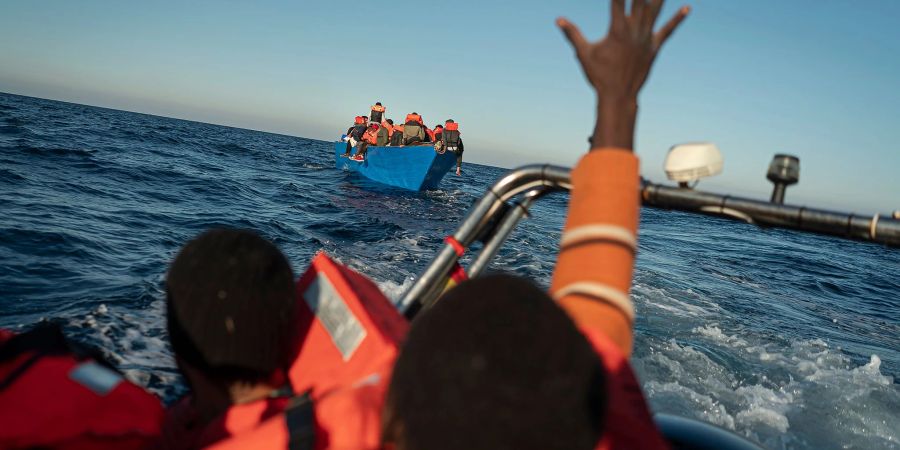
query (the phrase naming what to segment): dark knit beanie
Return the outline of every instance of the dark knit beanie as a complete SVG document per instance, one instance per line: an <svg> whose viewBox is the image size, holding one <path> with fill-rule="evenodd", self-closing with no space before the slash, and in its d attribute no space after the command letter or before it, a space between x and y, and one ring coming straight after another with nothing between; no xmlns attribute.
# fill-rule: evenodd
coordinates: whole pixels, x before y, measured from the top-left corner
<svg viewBox="0 0 900 450"><path fill-rule="evenodd" d="M279 369L288 368L296 353L293 272L285 256L272 244L253 232L244 230L214 229L203 233L183 247L171 265L166 281L168 330L173 349L177 356L214 377L234 375L242 379L264 378Z"/></svg>
<svg viewBox="0 0 900 450"><path fill-rule="evenodd" d="M569 317L547 294L526 280L506 275L494 275L467 281L445 294L435 306L414 319L394 369L388 395L386 439L404 448L414 450L489 449L593 449L602 433L606 401L605 372L600 359Z"/></svg>

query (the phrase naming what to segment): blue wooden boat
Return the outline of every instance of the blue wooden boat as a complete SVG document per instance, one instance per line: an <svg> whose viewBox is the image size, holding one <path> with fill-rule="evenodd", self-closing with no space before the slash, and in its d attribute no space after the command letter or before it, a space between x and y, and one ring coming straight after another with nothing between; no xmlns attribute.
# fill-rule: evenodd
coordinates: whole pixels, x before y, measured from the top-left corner
<svg viewBox="0 0 900 450"><path fill-rule="evenodd" d="M368 178L381 183L411 190L417 190L436 189L442 179L450 169L454 167L456 162L456 155L450 151L439 155L431 145L392 147L369 146L364 161L355 161L343 156L346 150L346 142L339 141L334 144L336 168L358 172Z"/></svg>

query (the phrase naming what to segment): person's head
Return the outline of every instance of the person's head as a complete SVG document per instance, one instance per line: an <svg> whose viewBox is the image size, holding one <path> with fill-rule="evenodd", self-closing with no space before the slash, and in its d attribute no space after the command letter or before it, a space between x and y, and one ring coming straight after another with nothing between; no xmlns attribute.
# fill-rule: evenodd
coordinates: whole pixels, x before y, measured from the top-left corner
<svg viewBox="0 0 900 450"><path fill-rule="evenodd" d="M605 375L602 362L565 312L542 291L527 281L507 275L493 275L465 282L447 293L435 306L414 319L393 371L384 416L384 439L401 450L477 448L508 449L593 449L601 435L606 406Z"/></svg>
<svg viewBox="0 0 900 450"><path fill-rule="evenodd" d="M394 123L392 119L386 119L386 121L388 124L393 125Z"/></svg>
<svg viewBox="0 0 900 450"><path fill-rule="evenodd" d="M443 129L443 126L441 124L437 124L434 128L435 131L438 131Z"/></svg>
<svg viewBox="0 0 900 450"><path fill-rule="evenodd" d="M381 102L376 102L375 105L378 106L382 106Z"/></svg>
<svg viewBox="0 0 900 450"><path fill-rule="evenodd" d="M445 121L445 125L447 123L454 123L454 120L452 119L448 119Z"/></svg>
<svg viewBox="0 0 900 450"><path fill-rule="evenodd" d="M251 231L228 229L214 229L203 233L186 244L179 252L170 266L166 279L167 325L170 341L180 367L189 369L188 381L193 384L189 372L202 374L203 381L226 386L238 383L248 385L266 383L283 376L298 352L294 312L295 308L294 277L289 262L273 244Z"/></svg>

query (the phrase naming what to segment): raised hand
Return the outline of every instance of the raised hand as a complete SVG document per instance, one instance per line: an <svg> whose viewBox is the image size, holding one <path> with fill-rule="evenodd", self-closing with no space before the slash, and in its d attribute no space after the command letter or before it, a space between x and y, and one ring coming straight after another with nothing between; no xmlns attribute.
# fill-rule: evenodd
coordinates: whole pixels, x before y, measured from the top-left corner
<svg viewBox="0 0 900 450"><path fill-rule="evenodd" d="M691 10L688 6L683 7L658 31L654 33L654 26L664 0L631 0L631 13L626 15L625 0L611 0L611 19L609 32L605 38L595 43L588 42L575 25L563 18L557 19L557 23L574 48L585 75L598 94L598 117L592 140L592 147L617 147L627 149L633 148L634 127L637 110L637 95L646 80L658 51Z"/></svg>

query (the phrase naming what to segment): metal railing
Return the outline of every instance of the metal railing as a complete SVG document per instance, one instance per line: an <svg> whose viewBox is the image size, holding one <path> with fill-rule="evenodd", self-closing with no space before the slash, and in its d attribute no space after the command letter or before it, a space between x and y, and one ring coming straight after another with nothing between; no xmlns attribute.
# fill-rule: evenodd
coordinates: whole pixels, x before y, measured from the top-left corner
<svg viewBox="0 0 900 450"><path fill-rule="evenodd" d="M880 243L893 247L900 247L900 219L881 215L868 216L781 204L657 184L641 179L640 194L642 206L710 215L743 221L760 226L792 229L850 239ZM466 271L469 277L476 277L486 268L534 202L549 193L571 189L570 168L550 165L529 165L513 170L496 182L472 208L451 237L466 249L479 240L485 244ZM410 319L419 311L430 307L439 297L446 287L452 271L461 258L454 246L447 242L439 251L435 258L402 298L397 307Z"/></svg>

